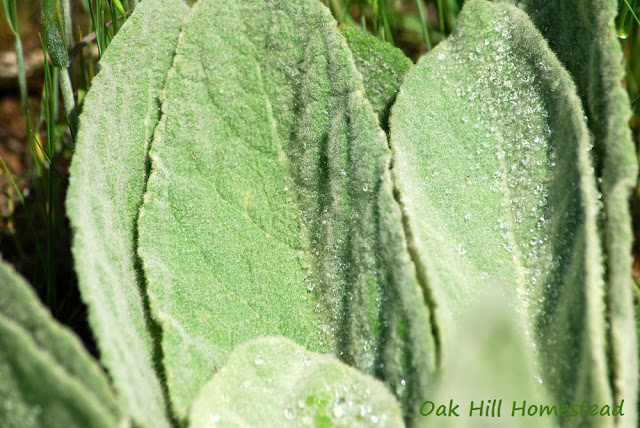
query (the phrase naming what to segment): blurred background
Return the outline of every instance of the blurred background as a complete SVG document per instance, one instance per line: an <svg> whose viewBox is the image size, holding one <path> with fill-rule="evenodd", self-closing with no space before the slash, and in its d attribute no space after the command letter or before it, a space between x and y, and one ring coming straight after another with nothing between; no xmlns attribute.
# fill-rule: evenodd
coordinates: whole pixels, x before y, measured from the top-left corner
<svg viewBox="0 0 640 428"><path fill-rule="evenodd" d="M0 14L0 254L28 279L55 317L75 330L92 352L96 353L86 321L86 309L80 300L70 250L70 233L64 208L69 166L73 150L74 122L66 117L59 89L61 76L45 59L47 55L42 45L41 0L4 0ZM415 61L454 31L456 18L465 0L322 0L330 9L337 20L362 29L400 48ZM68 42L71 52L70 76L76 101L80 105L95 73L100 56L135 5L135 0L70 0L73 36ZM640 129L640 26L636 20L640 13L640 0L619 0L618 37L626 58L626 86L634 114L630 123L637 149ZM636 301L640 295L640 185L631 199L634 220L635 242L634 282L636 286ZM25 78L22 85L18 76L22 74Z"/></svg>

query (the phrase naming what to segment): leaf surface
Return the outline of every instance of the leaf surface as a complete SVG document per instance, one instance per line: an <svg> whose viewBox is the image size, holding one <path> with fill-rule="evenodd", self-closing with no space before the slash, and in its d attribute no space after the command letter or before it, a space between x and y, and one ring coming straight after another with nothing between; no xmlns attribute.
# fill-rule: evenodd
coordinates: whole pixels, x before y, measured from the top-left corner
<svg viewBox="0 0 640 428"><path fill-rule="evenodd" d="M102 360L112 376L115 387L129 413L141 424L157 427L167 426L166 412L161 383L156 370L159 358L154 342L159 334L149 317L145 294L145 286L136 255L137 237L136 223L148 172L148 145L160 116L158 98L172 61L183 15L189 10L181 0L172 0L160 3L144 2L139 5L115 38L100 62L101 71L92 82L92 87L85 100L72 168L66 208L74 231L73 252L82 295L89 308L89 320L96 337Z"/></svg>
<svg viewBox="0 0 640 428"><path fill-rule="evenodd" d="M357 69L362 74L366 95L379 119L380 125L384 130L388 130L388 121L390 112L398 91L406 74L414 63L400 50L390 44L351 26L341 23L339 27L341 33L345 38L352 52Z"/></svg>
<svg viewBox="0 0 640 428"><path fill-rule="evenodd" d="M602 259L596 225L598 211L595 181L589 157L589 137L574 84L525 14L514 6L472 0L465 7L454 35L423 58L407 75L390 118L396 188L404 208L411 251L428 294L440 304L436 316L442 337L442 352L446 361L455 337L450 335L473 300L502 284L515 291L512 303L524 318L523 333L535 355L536 369L551 397L557 402L612 403L607 364ZM585 426L596 421L584 420Z"/></svg>
<svg viewBox="0 0 640 428"><path fill-rule="evenodd" d="M4 315L0 313L0 395L2 399L0 406L0 419L5 427L13 428L32 427L115 427L118 421L110 408L106 406L80 381L76 377L71 375L47 352L41 349L31 338L29 333Z"/></svg>
<svg viewBox="0 0 640 428"><path fill-rule="evenodd" d="M229 356L229 363L204 386L196 398L190 411L190 426L195 428L214 427L374 427L378 426L403 427L402 411L394 397L381 382L341 362L332 356L313 353L288 340L280 338L262 338L239 345ZM259 411L254 407L259 403Z"/></svg>
<svg viewBox="0 0 640 428"><path fill-rule="evenodd" d="M23 278L14 271L12 267L0 259L0 314L11 321L28 335L40 352L47 353L51 359L64 368L68 376L73 377L75 381L81 383L101 404L111 415L113 420L119 413L119 409L104 373L95 360L87 353L79 339L70 331L56 322Z"/></svg>
<svg viewBox="0 0 640 428"><path fill-rule="evenodd" d="M548 428L557 427L559 421L551 407L561 410L561 405L548 396L536 373L535 358L523 332L525 328L522 316L512 304L515 290L498 286L482 299L473 303L468 312L464 314L456 332L456 342L448 359L443 365L442 373L437 386L429 397L437 406L445 405L449 408L450 400L457 404L459 417L438 418L438 428L526 427L537 428L541 426ZM536 406L537 413L531 416L527 412L531 406ZM426 419L433 420L437 411L436 407ZM433 408L428 403L422 410L425 414ZM550 409L544 412L541 406L546 406ZM522 407L526 410L522 416Z"/></svg>
<svg viewBox="0 0 640 428"><path fill-rule="evenodd" d="M394 201L388 168L390 156L386 139L364 94L363 86L347 45L326 8L315 0L224 1L203 0L197 3L184 27L162 105L163 115L151 149L153 168L140 217L140 252L148 279L152 307L165 330L163 345L169 390L180 415L184 417L193 398L238 343L264 335L289 337L312 351L333 352L345 362L386 380L406 406L416 402L434 368L435 355L428 312L406 249L399 208Z"/></svg>
<svg viewBox="0 0 640 428"><path fill-rule="evenodd" d="M549 42L551 48L574 78L588 118L588 125L594 136L594 150L597 177L601 177L601 189L604 206L603 227L606 258L606 268L608 321L611 325L609 336L611 364L615 398L636 401L638 384L637 342L633 314L632 277L632 246L633 238L629 199L637 183L638 164L628 122L632 114L627 93L623 87L624 75L624 61L621 46L616 37L615 20L619 2L615 0L600 0L539 2L534 0L519 0L514 2L529 14L532 20ZM637 411L630 409L630 413L617 421L622 426L637 426Z"/></svg>

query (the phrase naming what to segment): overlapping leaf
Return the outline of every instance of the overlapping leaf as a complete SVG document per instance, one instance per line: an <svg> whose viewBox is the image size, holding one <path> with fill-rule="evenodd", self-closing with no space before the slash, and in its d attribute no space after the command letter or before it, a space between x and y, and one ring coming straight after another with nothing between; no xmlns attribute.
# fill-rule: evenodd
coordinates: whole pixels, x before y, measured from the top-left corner
<svg viewBox="0 0 640 428"><path fill-rule="evenodd" d="M379 119L380 125L384 130L388 130L388 121L390 112L400 86L413 63L404 53L390 44L359 30L342 23L339 28L341 33L345 38L353 55L357 69L362 75L366 95Z"/></svg>
<svg viewBox="0 0 640 428"><path fill-rule="evenodd" d="M394 397L381 382L353 368L347 366L332 356L313 353L286 339L267 338L254 340L240 345L229 355L229 363L202 388L190 411L191 427L217 427L373 427L378 426L403 427L402 411ZM256 411L255 404L260 402L260 411Z"/></svg>
<svg viewBox="0 0 640 428"><path fill-rule="evenodd" d="M120 417L118 406L108 386L106 378L97 364L88 354L74 335L56 322L40 303L25 281L0 259L0 398L0 420L5 427L114 427Z"/></svg>
<svg viewBox="0 0 640 428"><path fill-rule="evenodd" d="M597 231L597 193L589 153L590 139L573 82L524 13L510 5L471 1L460 16L457 32L418 63L405 79L391 117L391 144L395 153L394 168L397 189L405 214L410 246L430 294L442 305L436 315L443 330L443 354L449 354L454 339L449 334L472 302L489 289L502 284L517 290L512 303L524 318L523 332L535 356L537 374L555 401L612 403L612 393L608 375L602 259ZM602 426L613 423L597 421Z"/></svg>
<svg viewBox="0 0 640 428"><path fill-rule="evenodd" d="M149 142L160 116L158 97L171 63L183 15L189 10L181 0L171 0L164 2L142 2L119 32L100 62L101 70L93 81L91 90L86 98L73 161L67 204L67 209L74 231L73 253L83 299L89 307L89 318L99 346L102 360L112 376L115 387L131 415L140 423L156 427L167 426L162 388L156 369L160 357L155 347L153 326L146 309L144 284L136 256L136 221L145 186L148 165L147 154Z"/></svg>
<svg viewBox="0 0 640 428"><path fill-rule="evenodd" d="M184 26L162 105L163 115L151 149L153 168L140 218L140 250L148 280L152 306L165 331L163 344L169 390L180 415L184 416L191 400L239 342L265 335L283 335L315 351L329 351L358 368L386 379L405 403L416 403L433 368L435 358L427 312L405 247L399 209L393 199L387 166L390 158L385 137L368 102L350 52L327 9L315 0L224 1L205 0L197 2Z"/></svg>
<svg viewBox="0 0 640 428"><path fill-rule="evenodd" d="M593 131L596 172L601 179L602 199L604 203L603 236L605 244L608 317L611 328L609 332L614 383L614 393L617 399L637 396L638 368L636 354L637 343L633 315L631 273L632 260L631 249L633 238L629 208L629 198L636 184L638 170L637 161L628 123L631 113L627 94L622 85L624 74L623 55L616 33L614 20L618 9L618 0L600 0L539 2L534 0L513 0L530 15L532 20L549 41L549 45L574 78L588 118L588 127ZM637 415L635 411L617 422L636 427Z"/></svg>
<svg viewBox="0 0 640 428"><path fill-rule="evenodd" d="M471 0L455 34L414 67L403 86L391 119L393 167L382 128L410 62L395 50L345 27L341 35L327 10L315 0L199 0L180 29L187 8L178 0L155 7L143 2L103 57L102 69L87 100L74 161L68 206L75 232L74 252L82 289L103 356L116 387L137 422L151 426L167 425L163 388L167 389L178 417L184 418L206 379L227 363L228 367L203 390L190 416L193 423L230 420L251 425L253 414L239 420L238 406L226 407L216 388L243 393L235 382L241 374L255 375L258 384L277 379L289 400L300 383L287 375L293 359L278 368L256 363L258 348L267 347L267 354L306 353L288 342L258 341L229 356L237 344L262 336L285 336L314 351L331 352L350 365L383 379L400 400L408 424L420 424L418 409L429 390L437 364L475 348L488 361L495 349L487 344L503 331L514 347L495 355L522 373L524 389L513 388L558 402L635 400L635 364L624 358L636 344L624 341L629 329L627 291L622 288L629 237L625 200L631 171L626 137L611 124L624 118L619 88L607 79L577 84L589 113L604 125L593 127L603 158L603 191L607 213L608 293L604 290L601 250L597 232L598 200L589 151L590 139L574 84L526 16L515 7ZM516 343L514 329L500 329L507 320L497 317L486 336L469 333L460 321L472 302L492 288L510 287L508 306L516 308L514 326L522 328L524 348ZM338 409L323 402L310 413L282 402L265 410L284 422L317 416ZM603 51L605 43L587 54L606 65L618 58ZM609 22L603 1L597 9L599 35ZM457 332L478 346L452 348ZM149 141L152 137L152 172L147 183ZM606 332L605 297L612 329ZM333 364L328 376L347 373ZM266 399L263 388L255 388L256 399ZM613 95L600 97L603 88L612 88ZM443 379L461 380L448 371ZM104 104L116 106L105 114ZM144 275L136 251L144 263Z"/></svg>
<svg viewBox="0 0 640 428"><path fill-rule="evenodd" d="M27 283L8 265L0 259L0 314L13 322L24 330L38 347L44 350L72 376L94 394L104 406L114 415L118 415L118 407L107 380L100 367L86 351L78 338L65 328L59 325L42 305Z"/></svg>

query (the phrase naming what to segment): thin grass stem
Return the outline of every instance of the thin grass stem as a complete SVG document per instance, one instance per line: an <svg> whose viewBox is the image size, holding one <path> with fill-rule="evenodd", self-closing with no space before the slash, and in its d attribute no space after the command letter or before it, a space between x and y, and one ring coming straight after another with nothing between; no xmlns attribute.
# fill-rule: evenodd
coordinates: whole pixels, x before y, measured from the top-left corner
<svg viewBox="0 0 640 428"><path fill-rule="evenodd" d="M393 37L390 26L387 12L386 7L386 0L380 0L380 14L384 31L385 40L393 45L395 45Z"/></svg>
<svg viewBox="0 0 640 428"><path fill-rule="evenodd" d="M640 20L636 14L633 8L629 3L628 0L624 0L624 1L632 15L635 19L638 24L640 25Z"/></svg>
<svg viewBox="0 0 640 428"><path fill-rule="evenodd" d="M26 79L26 71L24 61L24 56L22 44L20 37L16 34L14 41L14 49L16 53L16 57L18 76L18 81L21 100L22 108L26 116L28 109L28 95Z"/></svg>
<svg viewBox="0 0 640 428"><path fill-rule="evenodd" d="M444 13L444 7L443 0L437 0L438 18L441 36L443 40L446 36L445 20Z"/></svg>
<svg viewBox="0 0 640 428"><path fill-rule="evenodd" d="M26 72L24 62L24 56L21 38L19 32L19 27L17 15L16 0L11 0L3 2L5 15L10 28L14 36L14 50L16 54L16 60L18 75L18 81L22 107L25 114L28 108L28 96L26 80Z"/></svg>
<svg viewBox="0 0 640 428"><path fill-rule="evenodd" d="M72 130L74 133L77 126L76 120L75 107L75 102L69 71L67 68L60 68L60 79L61 87L60 85L66 115L69 119L72 126Z"/></svg>
<svg viewBox="0 0 640 428"><path fill-rule="evenodd" d="M366 32L367 30L366 22L366 18L364 8L362 2L362 0L358 0L358 11L360 19L360 22L362 30Z"/></svg>
<svg viewBox="0 0 640 428"><path fill-rule="evenodd" d="M432 51L432 45L428 31L426 20L427 16L426 11L422 4L422 0L415 0L419 15L421 24L421 28L424 40L428 51Z"/></svg>
<svg viewBox="0 0 640 428"><path fill-rule="evenodd" d="M32 130L30 130L31 136L40 150L43 155L56 174L60 179L61 180L66 182L67 180L57 169L53 163L52 159L51 159L38 140Z"/></svg>

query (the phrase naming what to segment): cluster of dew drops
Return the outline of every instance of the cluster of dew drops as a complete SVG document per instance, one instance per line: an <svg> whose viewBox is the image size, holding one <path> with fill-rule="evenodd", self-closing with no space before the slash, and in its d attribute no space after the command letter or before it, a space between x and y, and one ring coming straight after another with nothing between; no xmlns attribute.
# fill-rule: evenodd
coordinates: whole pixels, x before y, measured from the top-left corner
<svg viewBox="0 0 640 428"><path fill-rule="evenodd" d="M567 212L557 213L548 202L550 182L556 170L556 157L545 103L541 96L542 84L553 92L558 89L559 82L552 80L549 66L543 62L531 64L513 52L509 41L512 37L512 19L505 10L503 18L488 23L491 33L500 35L478 41L474 49L464 46L439 53L437 59L442 62L443 89L451 92L467 106L467 113L460 117L465 126L473 127L476 135L485 136L477 144L474 152L467 155L471 170L479 170L485 177L491 191L502 194L501 203L504 214L495 222L494 231L500 236L503 249L510 253L521 272L517 292L520 302L516 308L524 320L542 319L542 323L551 323L550 315L545 313L545 300L557 297L556 284L565 282L567 271L562 262L571 256L566 251L551 247L551 242L565 243L558 248L569 249L574 238L571 228L578 221L580 205L578 174L565 184L572 194ZM450 64L463 64L471 69L475 80L463 82L447 80L445 73ZM524 325L524 334L531 338L529 342L537 354L535 333L532 325ZM459 256L468 256L465 246L458 242L456 249ZM463 213L463 223L474 222L472 213ZM494 171L481 171L489 164L496 164L500 166ZM489 156L494 156L494 162L482 162ZM472 238L460 237L461 241ZM560 224L568 227L556 227Z"/></svg>
<svg viewBox="0 0 640 428"><path fill-rule="evenodd" d="M283 425L307 426L311 427L315 425L316 418L320 415L330 419L334 426L349 426L365 424L372 426L385 427L389 425L388 415L383 412L375 412L371 405L371 389L357 381L337 381L325 383L323 391L315 391L305 399L298 397L291 397L292 405L285 405L281 413ZM246 390L253 388L265 388L266 393L274 379L268 378L263 382L254 382L248 379L241 384L242 393L246 395ZM214 412L209 415L209 422L215 425L225 421L220 413ZM255 367L261 367L269 363L261 355L257 355L254 360ZM221 394L220 401L226 404L231 402L231 397L226 394ZM309 359L305 358L300 364L306 367L311 367L314 363Z"/></svg>

